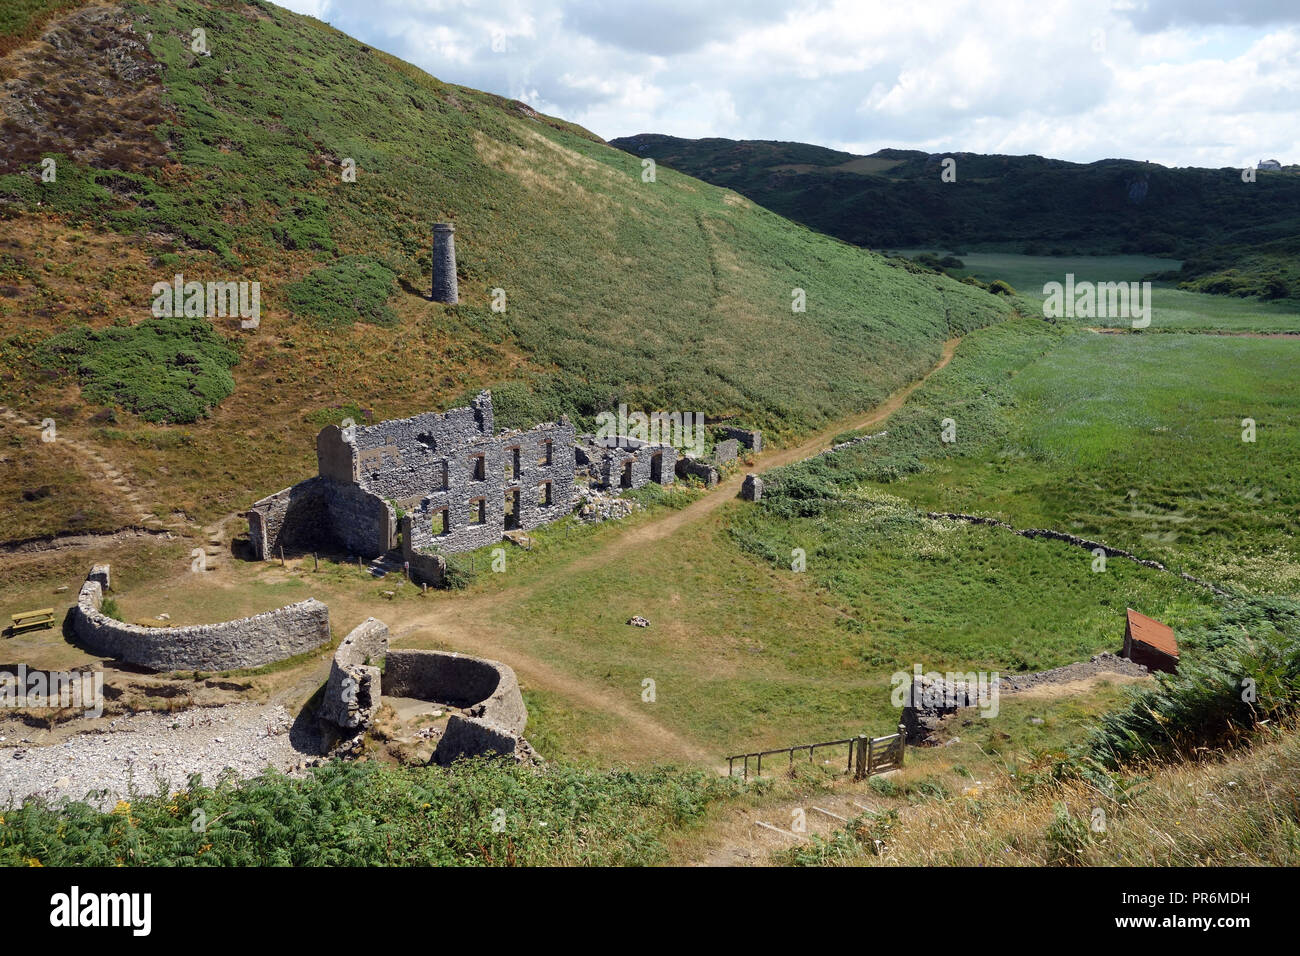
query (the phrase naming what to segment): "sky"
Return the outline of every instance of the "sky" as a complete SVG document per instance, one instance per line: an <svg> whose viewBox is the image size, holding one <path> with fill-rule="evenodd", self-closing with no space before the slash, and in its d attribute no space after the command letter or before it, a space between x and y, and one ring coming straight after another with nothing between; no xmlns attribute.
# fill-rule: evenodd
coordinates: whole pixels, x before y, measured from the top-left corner
<svg viewBox="0 0 1300 956"><path fill-rule="evenodd" d="M1030 153L1080 162L1109 158L1148 160L1170 166L1244 167L1274 157L1284 164L1300 162L1300 0L756 0L735 4L699 0L277 0L422 68L439 79L519 99L540 111L578 123L605 139L640 133L799 141L865 154L889 146L938 152Z"/></svg>

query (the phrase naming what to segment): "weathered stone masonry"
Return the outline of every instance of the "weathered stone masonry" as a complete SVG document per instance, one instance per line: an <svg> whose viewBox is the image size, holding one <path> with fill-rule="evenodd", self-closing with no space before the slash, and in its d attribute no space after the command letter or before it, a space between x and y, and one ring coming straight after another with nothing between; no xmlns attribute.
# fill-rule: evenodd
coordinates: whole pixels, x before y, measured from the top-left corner
<svg viewBox="0 0 1300 956"><path fill-rule="evenodd" d="M329 608L315 598L240 620L195 626L156 628L127 624L108 617L100 611L104 590L109 587L109 566L94 566L80 591L72 616L73 631L82 645L95 653L117 658L156 671L193 670L221 670L256 667L313 650L330 643Z"/></svg>
<svg viewBox="0 0 1300 956"><path fill-rule="evenodd" d="M520 748L528 716L514 671L505 664L491 660L432 650L389 650L387 626L371 617L347 636L336 651L320 710L321 718L347 731L355 732L369 727L381 703L381 691L390 696L415 698L462 709L464 713L451 715L434 756L434 761L445 765L460 757L488 754L512 755ZM384 656L384 672L369 662Z"/></svg>
<svg viewBox="0 0 1300 956"><path fill-rule="evenodd" d="M615 492L640 488L650 483L668 485L673 484L677 452L670 444L654 444L630 437L604 438L582 435L576 449L576 463L585 467L594 487Z"/></svg>
<svg viewBox="0 0 1300 956"><path fill-rule="evenodd" d="M396 546L399 510L409 519L410 533L403 545L413 552L470 550L499 541L505 529L527 529L564 517L572 509L575 471L574 429L566 418L525 430L494 433L491 394L483 391L471 406L344 430L332 425L322 429L317 438L318 476L255 503L248 515L253 552L261 560L275 555L280 547L302 549L339 545L370 559Z"/></svg>

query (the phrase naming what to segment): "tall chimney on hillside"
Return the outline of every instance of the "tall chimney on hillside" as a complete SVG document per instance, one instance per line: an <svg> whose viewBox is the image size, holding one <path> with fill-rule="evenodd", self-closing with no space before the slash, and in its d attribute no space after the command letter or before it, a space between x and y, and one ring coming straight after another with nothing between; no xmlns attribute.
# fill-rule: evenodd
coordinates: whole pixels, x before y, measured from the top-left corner
<svg viewBox="0 0 1300 956"><path fill-rule="evenodd" d="M454 238L454 223L436 223L433 228L432 271L432 301L456 305L458 298L456 264Z"/></svg>

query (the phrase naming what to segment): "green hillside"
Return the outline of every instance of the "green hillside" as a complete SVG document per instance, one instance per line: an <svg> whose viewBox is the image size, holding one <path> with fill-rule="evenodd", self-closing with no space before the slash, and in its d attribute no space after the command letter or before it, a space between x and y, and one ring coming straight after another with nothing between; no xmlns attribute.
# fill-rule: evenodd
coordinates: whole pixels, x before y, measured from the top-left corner
<svg viewBox="0 0 1300 956"><path fill-rule="evenodd" d="M494 388L500 425L525 424L567 413L588 426L597 412L625 402L633 408L695 410L759 426L778 442L872 404L934 363L944 339L1005 316L1002 300L944 277L909 274L876 255L802 228L730 192L666 169L645 183L640 162L582 129L499 97L445 83L314 20L263 2L182 1L62 10L62 4L30 3L4 27L17 38L46 16L56 42L21 43L0 61L5 81L29 106L4 117L0 149L0 403L106 448L156 516L213 517L298 479L314 467L312 436L324 424L352 414L359 422L452 406L480 387ZM5 535L116 527L123 517L90 506L72 515L26 490L52 484L73 495L66 463L31 435L10 431L7 441L21 467L9 470ZM220 338L196 358L189 343L205 339L191 324L149 321L152 286L177 274L190 281L259 281L261 327L242 331L238 316L210 320ZM455 221L462 302L452 308L427 301L431 223ZM133 359L125 364L81 360L58 344L102 341ZM791 311L795 288L806 290L807 312ZM56 181L41 181L43 160L56 162ZM491 309L494 288L505 291L505 312ZM355 182L344 181L345 159L355 161Z"/></svg>
<svg viewBox="0 0 1300 956"><path fill-rule="evenodd" d="M865 157L805 144L717 139L686 140L653 133L612 140L613 145L738 192L785 216L852 243L874 248L917 246L966 247L1037 254L1093 252L1160 254L1183 258L1212 246L1235 244L1251 247L1300 234L1300 176L1295 168L1258 173L1255 183L1243 183L1238 169L1169 168L1148 162L1114 159L1082 164L1038 157L884 149ZM942 181L943 159L955 160L955 181Z"/></svg>

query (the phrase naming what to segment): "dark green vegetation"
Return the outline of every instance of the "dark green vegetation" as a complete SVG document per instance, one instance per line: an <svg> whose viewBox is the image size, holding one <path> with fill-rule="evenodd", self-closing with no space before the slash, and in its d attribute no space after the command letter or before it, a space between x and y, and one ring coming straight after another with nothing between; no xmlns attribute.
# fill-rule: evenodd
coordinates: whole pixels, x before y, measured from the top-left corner
<svg viewBox="0 0 1300 956"><path fill-rule="evenodd" d="M332 327L350 324L357 319L379 325L391 325L397 322L396 313L386 304L395 286L395 274L381 264L365 256L342 257L330 265L315 270L301 281L287 287L288 300L296 312L318 319L323 326Z"/></svg>
<svg viewBox="0 0 1300 956"><path fill-rule="evenodd" d="M1300 601L1287 598L1258 598L1231 602L1215 625L1182 634L1180 641L1187 657L1175 675L1161 675L1155 686L1136 693L1126 707L1105 715L1088 740L1090 755L1113 767L1149 758L1194 757L1200 748L1231 746L1247 739L1260 722L1276 724L1294 715L1300 706Z"/></svg>
<svg viewBox="0 0 1300 956"><path fill-rule="evenodd" d="M1296 546L1300 492L1294 450L1299 442L1300 384L1295 375L1295 343L1285 340L1189 335L1102 335L1030 320L1009 323L967 338L951 365L934 376L889 423L889 436L772 474L763 508L772 515L814 517L846 496L897 495L920 509L994 515L1018 528L1047 527L1101 541L1229 585L1289 594L1300 588L1300 552ZM940 422L952 418L956 441L943 443ZM1242 441L1245 418L1256 421L1256 441Z"/></svg>
<svg viewBox="0 0 1300 956"><path fill-rule="evenodd" d="M1238 169L1167 168L1144 162L1108 159L1084 165L1040 157L923 152L885 149L864 157L805 144L717 139L688 140L646 133L613 141L614 145L705 180L734 189L766 207L827 234L867 247L934 246L1057 255L1100 252L1166 255L1193 260L1179 277L1197 291L1279 298L1300 298L1300 280L1295 269L1297 237L1300 233L1300 177L1295 169L1257 173L1256 182L1243 183ZM956 181L942 182L943 158L956 161Z"/></svg>
<svg viewBox="0 0 1300 956"><path fill-rule="evenodd" d="M1220 245L1197 251L1186 259L1177 271L1159 275L1163 279L1179 282L1180 288L1204 293L1242 297L1254 297L1267 301L1285 299L1300 300L1300 236L1255 244Z"/></svg>
<svg viewBox="0 0 1300 956"><path fill-rule="evenodd" d="M134 326L113 326L96 331L81 325L53 337L44 345L43 358L49 365L69 369L79 377L83 396L89 401L120 406L151 422L192 423L203 417L235 388L231 370L238 362L238 355L204 318L163 318L145 320Z"/></svg>
<svg viewBox="0 0 1300 956"><path fill-rule="evenodd" d="M39 183L35 166L25 164L0 177L0 212L17 238L7 251L20 271L47 260L51 209L105 240L104 259L54 259L0 302L0 339L14 357L14 374L0 379L0 401L38 417L58 403L61 425L71 434L96 414L104 393L83 394L80 406L38 370L43 337L94 316L94 325L143 314L151 284L183 271L187 280L261 281L263 316L259 330L241 331L236 320L214 320L221 332L244 341L233 394L194 432L182 463L163 448L147 454L128 442L121 456L176 507L198 517L227 513L308 473L321 411L356 404L385 419L448 406L480 388L494 387L500 425L526 425L567 413L585 428L599 411L618 407L700 411L763 429L774 445L875 402L934 363L945 338L1004 318L1010 310L1000 298L940 276L911 274L878 256L803 229L726 191L666 170L646 184L637 161L573 125L536 114L524 105L440 81L316 22L273 5L179 1L125 6L161 70L152 127L136 129L136 141L168 144L170 166L151 168L97 166L90 143L73 143L87 159L60 157L57 183ZM430 224L456 221L462 303L452 308L427 301ZM238 488L210 486L191 463L221 461L243 476ZM93 88L109 69L104 53L85 50L77 88ZM91 296L76 276L111 267L117 280ZM205 29L211 56L191 52L190 30ZM489 308L494 287L507 293L506 312ZM796 287L807 292L807 312L790 308ZM343 159L356 161L356 182L343 181ZM129 434L139 423L124 415L117 431Z"/></svg>
<svg viewBox="0 0 1300 956"><path fill-rule="evenodd" d="M256 780L205 787L195 782L169 796L139 797L105 814L79 802L56 807L35 801L0 810L0 865L91 866L137 865L216 866L644 865L665 862L664 834L688 826L731 787L702 773L660 769L641 771L587 771L555 766L542 773L518 767L472 761L460 763L452 775L438 768L400 769L372 763L333 763L297 780L269 772Z"/></svg>

